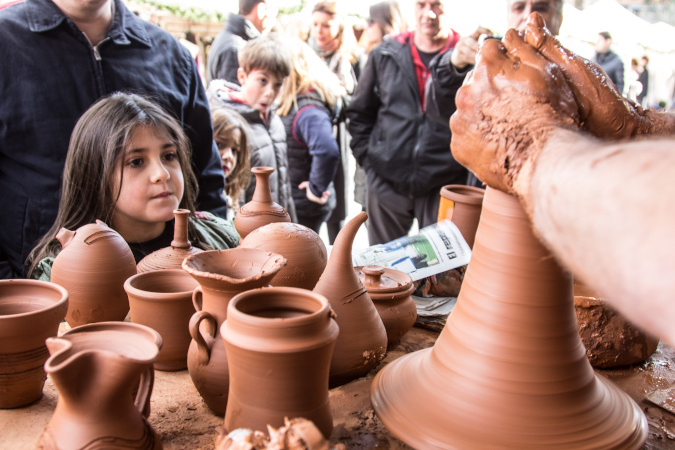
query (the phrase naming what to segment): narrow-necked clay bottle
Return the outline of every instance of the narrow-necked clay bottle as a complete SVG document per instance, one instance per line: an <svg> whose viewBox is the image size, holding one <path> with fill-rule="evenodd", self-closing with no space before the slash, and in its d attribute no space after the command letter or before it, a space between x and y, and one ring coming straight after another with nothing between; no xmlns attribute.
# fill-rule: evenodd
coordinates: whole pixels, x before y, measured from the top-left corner
<svg viewBox="0 0 675 450"><path fill-rule="evenodd" d="M377 365L385 355L387 346L387 336L385 327L370 297L360 281L354 267L351 253L354 238L359 228L367 219L367 213L361 212L344 226L336 238L327 265L314 290L328 299L335 314L340 331L332 358L330 372L330 387L338 386L354 379L365 375Z"/></svg>
<svg viewBox="0 0 675 450"><path fill-rule="evenodd" d="M289 287L271 287L246 291L234 297L228 307L228 318L221 327L221 334L225 344L228 359L230 379L229 394L224 424L226 430L244 428L264 430L267 426L282 427L285 417L302 417L312 421L321 431L326 439L334 428L328 394L328 381L330 364L334 346L338 335L338 325L332 317L332 311L325 297L308 290Z"/></svg>
<svg viewBox="0 0 675 450"><path fill-rule="evenodd" d="M59 324L65 316L68 308L68 293L64 288L54 283L35 280L10 279L0 281L0 408L15 408L27 405L39 399L42 395L46 376L43 366L49 355L45 342L48 337L57 336Z"/></svg>
<svg viewBox="0 0 675 450"><path fill-rule="evenodd" d="M640 407L624 392L605 378L595 375L578 334L573 304L572 279L534 235L528 218L516 198L488 187L471 260L456 304L434 347L409 354L389 364L376 375L371 386L371 402L379 418L392 433L415 448L588 448L641 449L647 437L648 426Z"/></svg>
<svg viewBox="0 0 675 450"><path fill-rule="evenodd" d="M438 220L449 219L457 226L470 248L473 248L477 227L479 222L485 190L477 187L462 185L447 185L441 188L441 204L439 208Z"/></svg>
<svg viewBox="0 0 675 450"><path fill-rule="evenodd" d="M116 320L123 321L129 311L128 298L123 286L126 279L135 274L137 269L130 247L120 235L98 219L95 224L87 224L73 231L62 228L56 236L64 248L54 260L51 273L51 281L65 287L69 294L69 302L66 320L71 327L97 322Z"/></svg>
<svg viewBox="0 0 675 450"><path fill-rule="evenodd" d="M327 253L325 245L319 235L308 227L298 224L281 222L283 223L270 223L254 230L241 242L240 246L244 248L254 248L280 254L288 260L288 264L271 280L270 284L274 286L280 286L297 287L312 290L315 286L327 264Z"/></svg>
<svg viewBox="0 0 675 450"><path fill-rule="evenodd" d="M220 327L227 318L228 303L236 294L252 289L267 286L272 278L286 265L286 259L280 255L256 249L236 247L232 249L207 251L189 256L183 261L183 269L198 281L200 286L196 288L193 294L193 301L196 311L190 320L189 329L192 340L188 352L188 371L195 386L211 411L220 416L224 416L228 398L229 374L227 357L224 343L220 336Z"/></svg>
<svg viewBox="0 0 675 450"><path fill-rule="evenodd" d="M250 170L255 176L256 180L256 184L252 199L241 207L235 216L234 223L236 229L242 239L246 237L250 232L264 225L275 222L291 222L290 216L285 208L273 201L269 180L275 168L262 166L260 167L254 167Z"/></svg>
<svg viewBox="0 0 675 450"><path fill-rule="evenodd" d="M188 256L192 254L202 252L203 250L192 246L188 236L188 228L189 210L185 209L178 209L173 211L175 216L174 225L174 237L170 246L156 251L145 256L137 265L137 272L141 273L149 271L165 269L181 269L182 262Z"/></svg>
<svg viewBox="0 0 675 450"><path fill-rule="evenodd" d="M371 298L382 320L386 330L389 345L400 341L401 337L411 329L416 322L417 310L411 295L415 289L411 277L407 274L398 270L373 265L356 268L358 276Z"/></svg>
<svg viewBox="0 0 675 450"><path fill-rule="evenodd" d="M45 369L53 381L59 393L56 408L37 445L41 449L128 448L152 450L162 448L161 441L146 420L150 412L150 400L154 379L153 361L157 358L162 342L160 335L149 327L126 322L103 322L76 327L56 338L46 339L51 355L45 364Z"/></svg>

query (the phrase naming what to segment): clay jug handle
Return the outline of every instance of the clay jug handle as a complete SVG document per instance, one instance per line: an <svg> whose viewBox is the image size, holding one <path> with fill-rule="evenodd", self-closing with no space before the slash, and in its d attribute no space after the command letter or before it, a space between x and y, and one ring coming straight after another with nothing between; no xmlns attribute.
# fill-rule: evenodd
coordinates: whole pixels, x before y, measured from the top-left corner
<svg viewBox="0 0 675 450"><path fill-rule="evenodd" d="M67 229L65 228L61 228L57 234L56 236L57 240L61 243L63 249L64 248L72 241L72 240L75 235L75 232Z"/></svg>
<svg viewBox="0 0 675 450"><path fill-rule="evenodd" d="M140 377L139 387L135 399L134 404L138 410L145 418L149 417L151 408L150 399L154 384L154 368L152 365L142 373Z"/></svg>
<svg viewBox="0 0 675 450"><path fill-rule="evenodd" d="M193 292L192 298L193 304L195 308L196 311L201 311L202 309L203 292L201 286L197 286Z"/></svg>
<svg viewBox="0 0 675 450"><path fill-rule="evenodd" d="M210 358L210 351L212 346L215 341L216 327L216 320L211 314L205 311L198 311L190 318L189 327L190 335L195 342L198 348L197 359L199 365L208 365ZM205 338L200 331L200 325L203 320L206 320L209 326L208 329L208 337Z"/></svg>

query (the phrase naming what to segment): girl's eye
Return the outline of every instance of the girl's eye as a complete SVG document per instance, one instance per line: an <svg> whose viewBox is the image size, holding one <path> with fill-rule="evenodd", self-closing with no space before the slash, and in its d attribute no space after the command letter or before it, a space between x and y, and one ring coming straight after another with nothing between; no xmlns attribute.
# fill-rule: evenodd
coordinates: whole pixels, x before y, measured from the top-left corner
<svg viewBox="0 0 675 450"><path fill-rule="evenodd" d="M165 154L164 153L163 158L167 161L174 161L178 160L178 158L177 153L173 152L170 152Z"/></svg>
<svg viewBox="0 0 675 450"><path fill-rule="evenodd" d="M127 164L128 165L133 167L137 167L142 165L143 164L143 160L140 158L134 158L130 160L129 160Z"/></svg>
<svg viewBox="0 0 675 450"><path fill-rule="evenodd" d="M235 147L232 147L231 149L232 155L233 153L234 158L237 158L239 154L239 149Z"/></svg>

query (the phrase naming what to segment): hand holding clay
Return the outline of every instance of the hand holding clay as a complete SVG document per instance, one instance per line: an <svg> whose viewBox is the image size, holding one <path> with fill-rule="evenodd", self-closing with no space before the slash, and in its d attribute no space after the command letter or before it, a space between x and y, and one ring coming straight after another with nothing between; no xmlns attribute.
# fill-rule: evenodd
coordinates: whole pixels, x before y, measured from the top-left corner
<svg viewBox="0 0 675 450"><path fill-rule="evenodd" d="M537 13L532 13L529 17L525 33L525 40L542 54L549 61L559 66L572 89L574 96L579 108L580 119L582 127L600 138L613 139L621 139L648 132L643 109L624 98L604 72L598 65L575 54L564 48L545 26L544 19Z"/></svg>
<svg viewBox="0 0 675 450"><path fill-rule="evenodd" d="M522 194L529 183L530 173L537 157L552 131L559 127L569 128L578 126L578 110L571 90L560 69L545 58L523 40L523 36L513 29L508 31L503 41L490 39L484 42L478 55L476 67L469 75L456 97L457 111L451 118L452 140L451 146L453 155L459 162L469 168L488 185L509 193Z"/></svg>

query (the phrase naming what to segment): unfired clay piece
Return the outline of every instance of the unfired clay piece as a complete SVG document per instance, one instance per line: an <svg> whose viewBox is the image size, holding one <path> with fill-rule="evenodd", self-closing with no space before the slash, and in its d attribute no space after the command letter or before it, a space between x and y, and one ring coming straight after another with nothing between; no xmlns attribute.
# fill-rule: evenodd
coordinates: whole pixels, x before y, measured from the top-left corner
<svg viewBox="0 0 675 450"><path fill-rule="evenodd" d="M452 207L446 207L444 211L439 209L439 218L450 220L457 226L470 248L473 248L477 228L481 212L485 190L477 187L461 185L445 185L440 192L442 198L440 208L442 209L444 204L444 200L448 200L454 203Z"/></svg>
<svg viewBox="0 0 675 450"><path fill-rule="evenodd" d="M290 222L291 220L287 211L280 205L274 202L270 188L269 179L274 170L272 167L262 167L254 167L250 170L255 176L256 180L256 184L252 200L241 207L235 216L234 223L236 229L242 239L255 229L267 224L277 222Z"/></svg>
<svg viewBox="0 0 675 450"><path fill-rule="evenodd" d="M640 408L629 396L603 377L595 375L579 337L573 305L572 279L533 235L528 218L515 198L488 187L471 261L457 303L433 348L412 353L391 363L378 373L371 386L371 401L378 416L391 432L415 448L641 448L647 437L647 422Z"/></svg>
<svg viewBox="0 0 675 450"><path fill-rule="evenodd" d="M0 280L0 408L16 408L32 403L41 397L46 377L43 366L49 355L45 342L48 337L56 336L59 324L65 316L68 308L68 293L64 288L54 283L35 280Z"/></svg>

